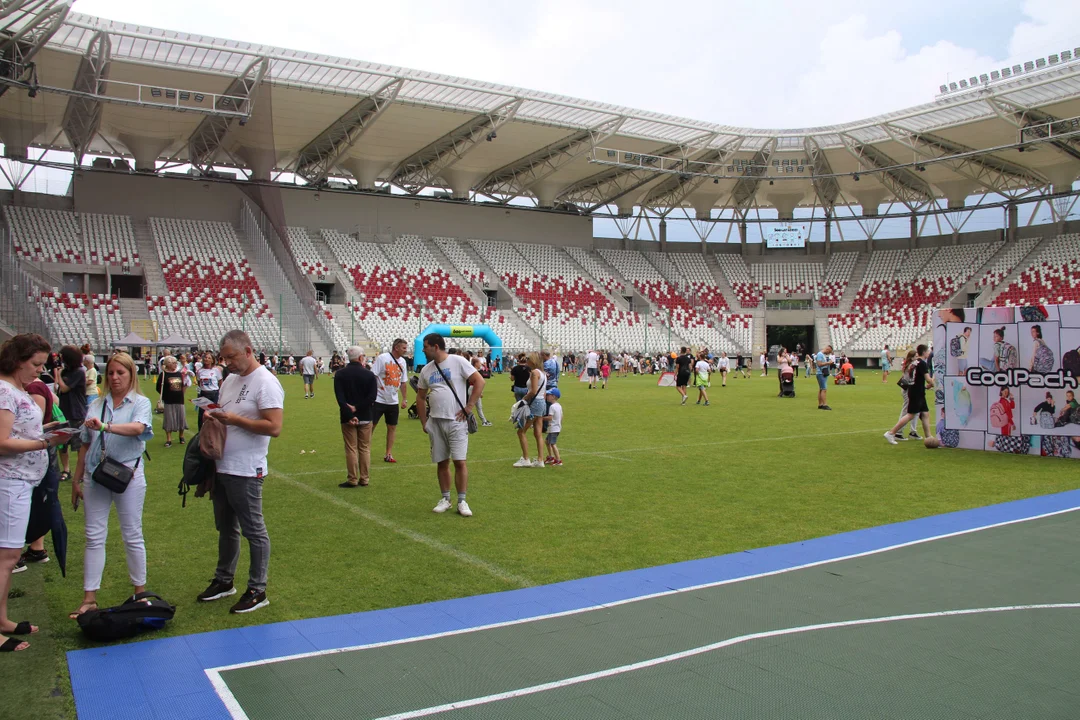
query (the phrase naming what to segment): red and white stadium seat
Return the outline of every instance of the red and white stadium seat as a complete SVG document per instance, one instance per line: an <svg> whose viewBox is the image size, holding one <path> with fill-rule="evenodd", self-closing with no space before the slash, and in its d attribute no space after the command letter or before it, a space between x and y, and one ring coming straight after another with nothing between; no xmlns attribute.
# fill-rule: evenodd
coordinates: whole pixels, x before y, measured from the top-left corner
<svg viewBox="0 0 1080 720"><path fill-rule="evenodd" d="M996 306L1012 305L1057 304L1071 304L1080 302L1080 234L1073 233L1059 236L1049 241L1031 264L1021 272L1017 279L995 298L992 304Z"/></svg>
<svg viewBox="0 0 1080 720"><path fill-rule="evenodd" d="M287 232L290 248L298 268L306 275L312 275L325 276L331 274L331 269L326 266L313 242L308 235L306 229L297 227L288 227Z"/></svg>

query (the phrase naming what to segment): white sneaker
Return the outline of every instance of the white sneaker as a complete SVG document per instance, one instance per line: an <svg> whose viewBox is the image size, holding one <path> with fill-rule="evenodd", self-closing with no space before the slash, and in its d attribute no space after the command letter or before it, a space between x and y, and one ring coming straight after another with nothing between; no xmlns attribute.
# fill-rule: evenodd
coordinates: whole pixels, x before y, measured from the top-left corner
<svg viewBox="0 0 1080 720"><path fill-rule="evenodd" d="M443 513L451 507L451 501L445 497L440 499L439 503L433 508L433 513Z"/></svg>
<svg viewBox="0 0 1080 720"><path fill-rule="evenodd" d="M467 502L463 500L457 503L457 511L461 516L466 517L471 517L473 514Z"/></svg>
<svg viewBox="0 0 1080 720"><path fill-rule="evenodd" d="M518 461L514 463L514 467L522 468L527 467L532 467L532 462L524 457L520 457Z"/></svg>
<svg viewBox="0 0 1080 720"><path fill-rule="evenodd" d="M543 468L545 467L545 463L541 460L540 459L536 459L531 463L531 467L538 468Z"/></svg>
<svg viewBox="0 0 1080 720"><path fill-rule="evenodd" d="M893 445L897 445L897 439L894 434L890 432L885 432L884 437L889 443Z"/></svg>

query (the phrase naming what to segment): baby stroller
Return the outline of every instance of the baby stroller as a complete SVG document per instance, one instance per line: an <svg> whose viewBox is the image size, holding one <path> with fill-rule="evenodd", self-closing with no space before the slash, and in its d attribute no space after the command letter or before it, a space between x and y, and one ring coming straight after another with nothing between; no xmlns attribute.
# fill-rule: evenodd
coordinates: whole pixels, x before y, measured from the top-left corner
<svg viewBox="0 0 1080 720"><path fill-rule="evenodd" d="M784 368L780 376L780 392L779 396L785 398L794 398L795 394L794 371L790 367Z"/></svg>
<svg viewBox="0 0 1080 720"><path fill-rule="evenodd" d="M418 419L418 412L415 400L407 409L407 414L410 419ZM418 381L419 379L417 375L413 375L408 382L413 391L414 397L418 390Z"/></svg>

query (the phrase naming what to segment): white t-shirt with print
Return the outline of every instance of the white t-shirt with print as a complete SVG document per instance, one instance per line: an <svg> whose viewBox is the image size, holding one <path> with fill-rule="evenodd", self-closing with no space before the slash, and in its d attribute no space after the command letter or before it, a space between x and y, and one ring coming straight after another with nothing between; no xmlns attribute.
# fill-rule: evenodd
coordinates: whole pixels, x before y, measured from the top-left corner
<svg viewBox="0 0 1080 720"><path fill-rule="evenodd" d="M587 369L596 369L598 366L599 355L594 352L588 352L586 364Z"/></svg>
<svg viewBox="0 0 1080 720"><path fill-rule="evenodd" d="M197 371L196 376L198 380L198 387L200 391L211 392L219 390L222 379L222 372L218 367L213 366L200 369Z"/></svg>
<svg viewBox="0 0 1080 720"><path fill-rule="evenodd" d="M710 371L709 363L705 360L699 360L695 365L695 369L699 376L703 378L707 377Z"/></svg>
<svg viewBox="0 0 1080 720"><path fill-rule="evenodd" d="M221 383L219 403L224 411L252 419L260 419L263 410L284 408L284 391L277 377L263 367L258 367L246 376L231 374ZM246 477L267 476L267 454L270 441L270 436L255 434L236 426L228 426L222 459L216 461L217 473Z"/></svg>
<svg viewBox="0 0 1080 720"><path fill-rule="evenodd" d="M398 358L396 361L391 353L386 352L378 355L373 363L372 372L376 375L378 391L376 402L387 405L398 405L398 390L407 375L407 365L404 358Z"/></svg>
<svg viewBox="0 0 1080 720"><path fill-rule="evenodd" d="M729 359L726 357L720 357L717 362L718 369L725 371L729 369Z"/></svg>
<svg viewBox="0 0 1080 720"><path fill-rule="evenodd" d="M549 409L549 413L552 419L549 421L548 430L549 433L556 433L561 432L561 428L563 417L563 408L559 402L554 402Z"/></svg>
<svg viewBox="0 0 1080 720"><path fill-rule="evenodd" d="M19 440L39 440L43 438L42 423L42 411L28 393L5 381L0 380L0 410L6 411L15 416L9 438ZM0 456L0 477L4 480L19 480L36 486L42 481L48 468L48 454L46 450L38 450L18 454Z"/></svg>
<svg viewBox="0 0 1080 720"><path fill-rule="evenodd" d="M316 375L317 366L316 359L312 356L304 356L300 361L301 374L306 375Z"/></svg>
<svg viewBox="0 0 1080 720"><path fill-rule="evenodd" d="M427 391L428 417L442 419L456 419L456 415L461 409L458 400L464 405L467 401L467 379L478 371L460 355L448 355L445 361L439 362L442 372L441 376L432 360L420 371L418 387ZM451 391L451 387L456 394L457 401ZM444 380L449 377L449 384Z"/></svg>

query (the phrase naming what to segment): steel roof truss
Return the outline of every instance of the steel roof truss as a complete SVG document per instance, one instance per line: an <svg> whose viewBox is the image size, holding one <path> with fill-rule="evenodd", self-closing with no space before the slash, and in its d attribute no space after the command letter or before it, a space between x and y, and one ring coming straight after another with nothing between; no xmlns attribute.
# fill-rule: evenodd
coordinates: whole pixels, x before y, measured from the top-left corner
<svg viewBox="0 0 1080 720"><path fill-rule="evenodd" d="M816 196L827 213L831 212L841 194L838 182L824 152L816 141L811 137L806 137L804 141L804 147L806 155L810 163L812 175L812 183Z"/></svg>
<svg viewBox="0 0 1080 720"><path fill-rule="evenodd" d="M706 169L700 173L692 175L674 175L658 185L642 203L663 214L680 205L709 179L707 168L712 165L724 166L739 149L742 143L742 137L734 137L725 142L721 147L707 151L690 161L689 165L693 167L704 165Z"/></svg>
<svg viewBox="0 0 1080 720"><path fill-rule="evenodd" d="M869 171L876 171L873 176L887 188L900 202L913 211L925 204L934 203L934 193L930 186L913 172L903 167L883 152L871 145L861 143L846 133L840 133L845 149Z"/></svg>
<svg viewBox="0 0 1080 720"><path fill-rule="evenodd" d="M97 134L103 113L103 102L92 97L102 95L109 72L111 52L111 43L107 34L99 31L92 39L80 62L72 88L80 94L69 97L62 125L75 154L75 165L80 164L92 141Z"/></svg>
<svg viewBox="0 0 1080 720"><path fill-rule="evenodd" d="M575 133L494 171L478 184L477 193L505 196L504 202L508 202L586 153L592 148L618 132L627 118L614 118L595 127Z"/></svg>
<svg viewBox="0 0 1080 720"><path fill-rule="evenodd" d="M324 181L345 155L377 120L396 98L405 80L398 79L384 84L369 96L364 98L317 136L301 150L295 163L294 172L315 186Z"/></svg>
<svg viewBox="0 0 1080 720"><path fill-rule="evenodd" d="M200 123L189 139L187 145L189 163L204 172L209 171L214 157L237 118L228 116L208 115ZM226 91L217 98L215 105L216 109L240 111L250 115L253 108L254 95L268 72L270 58L262 57L251 62L239 76L235 78Z"/></svg>
<svg viewBox="0 0 1080 720"><path fill-rule="evenodd" d="M507 122L513 119L524 100L517 98L502 104L487 113L477 116L415 153L400 164L387 180L412 194L418 193L425 188L434 186L442 182L441 175L459 161L481 142L490 137Z"/></svg>
<svg viewBox="0 0 1080 720"><path fill-rule="evenodd" d="M4 94L12 85L33 86L35 82L35 70L31 60L63 24L70 10L70 0L10 0L2 4L0 11L0 95Z"/></svg>
<svg viewBox="0 0 1080 720"><path fill-rule="evenodd" d="M743 172L743 176L737 180L732 192L733 201L736 208L747 208L751 202L755 202L756 193L762 179L767 171L771 156L777 144L777 138L773 136L754 156L750 164Z"/></svg>

